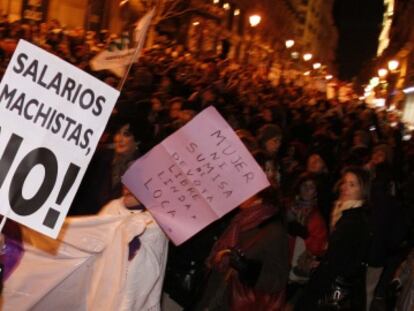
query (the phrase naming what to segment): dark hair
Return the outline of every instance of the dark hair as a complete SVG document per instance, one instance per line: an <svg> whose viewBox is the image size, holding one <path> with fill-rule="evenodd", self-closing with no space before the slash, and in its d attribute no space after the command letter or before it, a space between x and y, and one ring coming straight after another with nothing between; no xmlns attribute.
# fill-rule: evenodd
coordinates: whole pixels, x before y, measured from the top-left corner
<svg viewBox="0 0 414 311"><path fill-rule="evenodd" d="M256 161L260 166L263 170L265 169L266 159L265 151L259 148L252 151L251 152L252 155Z"/></svg>
<svg viewBox="0 0 414 311"><path fill-rule="evenodd" d="M142 133L139 132L141 132L139 126L137 126L137 121L132 118L125 117L121 116L118 116L113 118L112 122L111 127L109 130L112 136L114 136L120 129L126 125L129 125L129 132L134 136L134 140L137 142L141 140Z"/></svg>
<svg viewBox="0 0 414 311"><path fill-rule="evenodd" d="M274 124L264 124L258 131L258 139L263 145L269 140L273 138L282 139L282 131L279 126L278 126Z"/></svg>
<svg viewBox="0 0 414 311"><path fill-rule="evenodd" d="M269 204L278 207L280 207L280 194L278 190L274 187L272 186L270 186L258 193L258 196L262 198L264 204Z"/></svg>
<svg viewBox="0 0 414 311"><path fill-rule="evenodd" d="M358 181L359 185L361 189L362 198L365 202L369 201L370 197L371 181L369 172L362 168L357 166L348 166L343 169L341 173L341 177L340 179L335 186L335 190L338 192L344 176L348 173L355 175Z"/></svg>
<svg viewBox="0 0 414 311"><path fill-rule="evenodd" d="M306 182L308 181L312 181L317 187L317 182L316 177L314 174L307 172L302 172L297 178L293 184L292 191L294 192L291 194L295 195L298 193L299 193L301 185Z"/></svg>

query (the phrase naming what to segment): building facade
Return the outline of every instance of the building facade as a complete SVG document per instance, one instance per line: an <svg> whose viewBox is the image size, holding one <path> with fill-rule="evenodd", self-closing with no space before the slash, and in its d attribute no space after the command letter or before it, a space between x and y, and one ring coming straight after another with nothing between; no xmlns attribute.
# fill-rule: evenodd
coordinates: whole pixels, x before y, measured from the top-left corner
<svg viewBox="0 0 414 311"><path fill-rule="evenodd" d="M398 67L392 70L388 67L388 73L385 79L387 90L387 104L393 106L402 111L403 120L414 126L414 25L412 22L412 17L414 13L414 5L413 1L403 0L384 0L385 10L383 22L383 29L379 38L380 46L378 53L376 64L376 69L383 68L387 68L388 64L391 60L398 62Z"/></svg>
<svg viewBox="0 0 414 311"><path fill-rule="evenodd" d="M292 31L292 39L298 42L302 52L308 52L315 56L314 60L320 62L326 66L329 72L335 72L335 51L337 46L338 34L333 18L333 0L282 0L284 8L280 12L289 16L290 25L289 27Z"/></svg>
<svg viewBox="0 0 414 311"><path fill-rule="evenodd" d="M279 80L284 76L289 76L294 81L311 63L304 64L301 57L291 58L292 52L300 53L309 52L314 55L314 60L323 64L326 71L333 72L337 33L333 22L332 11L333 0L262 0L258 1L240 0L130 0L126 1L114 0L0 0L0 10L14 20L29 16L43 21L55 19L68 28L81 27L90 30L106 28L111 32L118 33L129 24L134 22L147 11L155 1L161 8L157 14L149 35L151 44L159 33L174 40L198 56L208 56L219 55L233 59L238 62L257 66L266 74L271 74L274 80ZM259 15L261 19L258 25L251 25L248 18L252 15ZM295 47L287 51L285 40L295 40Z"/></svg>
<svg viewBox="0 0 414 311"><path fill-rule="evenodd" d="M109 26L110 14L114 7L118 6L118 1L114 0L0 0L0 10L2 14L7 15L10 21L23 19L37 21L58 20L62 26L70 28L82 27L90 29L96 29Z"/></svg>

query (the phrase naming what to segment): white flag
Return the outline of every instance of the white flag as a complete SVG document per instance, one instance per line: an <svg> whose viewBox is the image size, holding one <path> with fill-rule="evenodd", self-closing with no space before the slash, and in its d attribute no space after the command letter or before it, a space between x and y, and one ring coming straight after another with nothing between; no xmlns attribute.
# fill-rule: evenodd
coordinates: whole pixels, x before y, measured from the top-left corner
<svg viewBox="0 0 414 311"><path fill-rule="evenodd" d="M98 54L90 61L90 65L92 70L97 71L107 69L111 70L115 74L121 78L125 73L126 66L137 61L140 55L145 42L146 35L148 31L149 27L155 11L153 8L150 12L149 12L136 23L137 25L134 32L134 38L137 43L135 49L127 49L123 50L111 51L105 50Z"/></svg>

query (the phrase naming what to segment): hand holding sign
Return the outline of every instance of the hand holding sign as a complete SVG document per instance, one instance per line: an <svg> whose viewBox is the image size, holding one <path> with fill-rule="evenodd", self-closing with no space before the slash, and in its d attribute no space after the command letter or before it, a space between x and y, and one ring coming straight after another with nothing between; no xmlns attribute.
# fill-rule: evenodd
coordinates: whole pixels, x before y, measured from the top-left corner
<svg viewBox="0 0 414 311"><path fill-rule="evenodd" d="M56 238L82 177L91 158L118 96L119 92L75 67L21 39L0 85L0 189L1 213L14 220L52 237Z"/></svg>
<svg viewBox="0 0 414 311"><path fill-rule="evenodd" d="M212 222L226 214L248 198L270 185L264 173L232 129L213 107L209 107L199 114L189 123L154 148L147 154L135 162L123 177L123 182L150 211L167 234L177 246L182 243Z"/></svg>

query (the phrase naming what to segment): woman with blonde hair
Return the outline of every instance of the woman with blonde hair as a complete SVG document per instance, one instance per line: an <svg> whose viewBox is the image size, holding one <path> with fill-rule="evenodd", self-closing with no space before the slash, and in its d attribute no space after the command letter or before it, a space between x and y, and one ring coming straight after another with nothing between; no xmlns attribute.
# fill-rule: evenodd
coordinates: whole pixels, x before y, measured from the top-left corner
<svg viewBox="0 0 414 311"><path fill-rule="evenodd" d="M322 258L320 264L312 275L306 288L303 297L299 301L297 310L327 310L331 308L335 310L365 310L365 284L364 279L366 267L365 262L370 243L370 235L368 203L370 188L370 180L368 172L359 167L348 167L343 172L337 185L339 196L332 211L330 224L331 231L326 252Z"/></svg>

